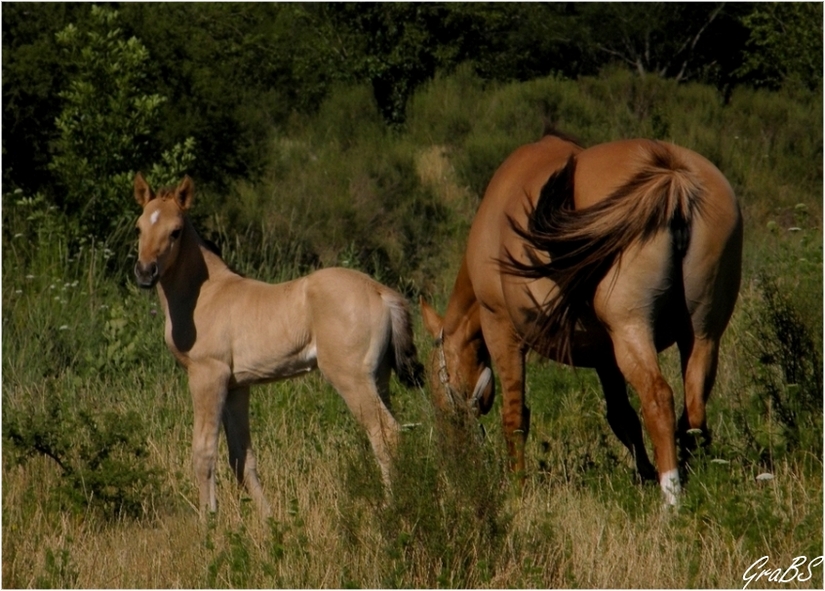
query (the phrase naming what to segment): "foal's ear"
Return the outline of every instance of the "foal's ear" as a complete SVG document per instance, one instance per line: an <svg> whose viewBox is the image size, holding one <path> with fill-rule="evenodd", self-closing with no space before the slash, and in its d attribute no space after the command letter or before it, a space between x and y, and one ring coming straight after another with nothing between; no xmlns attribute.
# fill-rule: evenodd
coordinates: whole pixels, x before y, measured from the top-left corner
<svg viewBox="0 0 825 591"><path fill-rule="evenodd" d="M443 319L424 299L421 295L419 300L423 321L426 329L433 338L438 338L441 333L443 325Z"/></svg>
<svg viewBox="0 0 825 591"><path fill-rule="evenodd" d="M194 195L194 184L191 178L187 175L186 175L175 190L174 197L179 207L184 211L188 210L191 206Z"/></svg>
<svg viewBox="0 0 825 591"><path fill-rule="evenodd" d="M136 201L141 207L145 207L148 202L155 198L155 195L151 188L143 177L141 172L138 172L135 177L134 182L134 196Z"/></svg>

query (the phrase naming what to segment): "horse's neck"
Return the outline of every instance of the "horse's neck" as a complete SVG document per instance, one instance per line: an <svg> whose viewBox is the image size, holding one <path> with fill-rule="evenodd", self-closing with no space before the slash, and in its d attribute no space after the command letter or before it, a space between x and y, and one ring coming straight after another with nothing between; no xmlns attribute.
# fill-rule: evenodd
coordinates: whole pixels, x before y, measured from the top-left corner
<svg viewBox="0 0 825 591"><path fill-rule="evenodd" d="M457 346L463 346L476 339L482 339L479 310L480 306L473 289L465 258L462 262L444 317L443 327L445 337L455 337L449 340L458 339Z"/></svg>

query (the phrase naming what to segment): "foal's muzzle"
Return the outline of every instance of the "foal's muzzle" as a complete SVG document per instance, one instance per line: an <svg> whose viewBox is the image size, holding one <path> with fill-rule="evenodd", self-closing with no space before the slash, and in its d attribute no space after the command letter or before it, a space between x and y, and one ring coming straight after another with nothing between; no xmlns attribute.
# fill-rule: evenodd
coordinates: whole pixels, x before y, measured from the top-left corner
<svg viewBox="0 0 825 591"><path fill-rule="evenodd" d="M155 286L159 278L159 269L156 261L145 265L141 262L137 262L134 269L137 282L140 287L148 289Z"/></svg>

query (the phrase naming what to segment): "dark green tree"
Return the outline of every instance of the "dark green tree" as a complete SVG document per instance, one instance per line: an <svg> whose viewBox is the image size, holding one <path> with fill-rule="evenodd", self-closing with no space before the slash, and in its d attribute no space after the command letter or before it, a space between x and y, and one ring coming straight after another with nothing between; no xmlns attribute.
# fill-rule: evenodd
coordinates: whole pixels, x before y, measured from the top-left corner
<svg viewBox="0 0 825 591"><path fill-rule="evenodd" d="M742 42L741 27L736 19L737 9L722 3L675 3L661 2L635 3L586 3L578 7L578 19L586 38L581 40L592 54L591 59L601 64L612 61L622 63L641 75L651 73L678 80L701 79L708 67L727 63L732 55L737 55Z"/></svg>
<svg viewBox="0 0 825 591"><path fill-rule="evenodd" d="M771 2L758 4L741 20L750 31L744 61L736 73L743 79L755 85L776 89L791 80L811 89L822 88L823 38L823 9L821 3L792 2L794 3Z"/></svg>
<svg viewBox="0 0 825 591"><path fill-rule="evenodd" d="M462 64L469 63L483 79L504 80L524 80L551 73L574 74L583 61L577 45L578 38L569 36L573 14L565 4L389 3L361 4L343 3L330 6L315 16L329 19L330 26L348 60L340 64L347 72L344 77L367 81L372 85L375 99L385 119L396 124L404 122L406 102L417 87L434 77L437 71L449 73Z"/></svg>
<svg viewBox="0 0 825 591"><path fill-rule="evenodd" d="M50 157L50 145L55 139L57 132L54 122L61 109L61 101L57 94L65 84L65 70L55 35L70 22L78 22L88 10L88 6L75 3L11 3L4 4L2 14L2 131L3 183L4 189L19 188L30 194L47 187L54 181L47 167Z"/></svg>
<svg viewBox="0 0 825 591"><path fill-rule="evenodd" d="M93 5L90 22L81 28L70 24L57 34L58 43L66 52L68 85L59 93L64 105L56 120L58 134L53 158L49 165L64 190L61 204L71 220L75 237L90 235L105 240L114 229L134 216L123 200L129 193L134 172L141 168L168 182L168 176L178 176L191 162L191 141L163 154L152 140L152 134L158 122L158 110L165 98L155 93L149 94L145 65L149 58L147 50L135 37L125 38L118 26L118 12Z"/></svg>
<svg viewBox="0 0 825 591"><path fill-rule="evenodd" d="M125 30L141 39L152 58L147 67L147 75L154 83L151 90L171 99L159 107L161 124L157 132L158 141L166 145L176 144L187 137L195 138L198 166L196 174L199 179L214 185L224 184L234 177L254 177L262 169L269 135L273 126L282 125L300 100L311 101L292 75L291 54L307 56L309 42L288 46L297 33L288 21L294 9L288 5L273 3L126 3L121 8Z"/></svg>

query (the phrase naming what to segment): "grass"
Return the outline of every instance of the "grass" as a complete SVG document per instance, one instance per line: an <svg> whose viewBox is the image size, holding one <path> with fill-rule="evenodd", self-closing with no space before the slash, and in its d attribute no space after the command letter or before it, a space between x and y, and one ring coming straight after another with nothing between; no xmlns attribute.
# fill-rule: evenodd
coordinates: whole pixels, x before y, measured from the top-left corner
<svg viewBox="0 0 825 591"><path fill-rule="evenodd" d="M692 460L680 510L663 511L657 485L636 485L631 459L608 427L596 374L530 358L527 387L533 422L526 450L529 469L523 490L510 481L497 406L483 420L488 437L456 445L440 436L426 392L393 385L393 412L402 424L419 424L403 435L392 498L385 498L370 446L338 395L319 375L257 388L252 397L252 430L262 483L274 515L261 521L231 475L221 440L218 482L219 513L205 522L197 520L190 454L192 413L185 377L164 347L157 298L133 287L123 243L66 245L59 215L34 198L19 205L20 195L3 196L3 361L2 574L4 587L228 587L234 588L315 587L738 587L749 565L767 555L771 569L785 569L801 554L811 559L823 553L821 339L822 335L821 98L737 91L726 108L710 89L612 73L574 83L550 79L486 88L467 71L434 81L413 98L405 131L384 129L364 89L345 89L314 118L298 119L274 140L269 175L258 185L237 183L229 195L198 194L198 227L220 241L228 261L248 275L279 282L321 265L339 264L362 268L413 297L424 292L443 311L480 193L493 169L513 147L539 136L543 114L589 143L630 135L662 137L695 148L719 164L740 196L746 220L744 279L736 311L722 344L719 374L708 412L715 443ZM668 350L660 361L681 405L678 354ZM760 578L748 587L823 587L821 566L811 580L780 584ZM431 346L416 318L420 357L426 360ZM107 423L107 413L136 420ZM787 341L794 355L777 354ZM103 440L112 451L100 461Z"/></svg>

